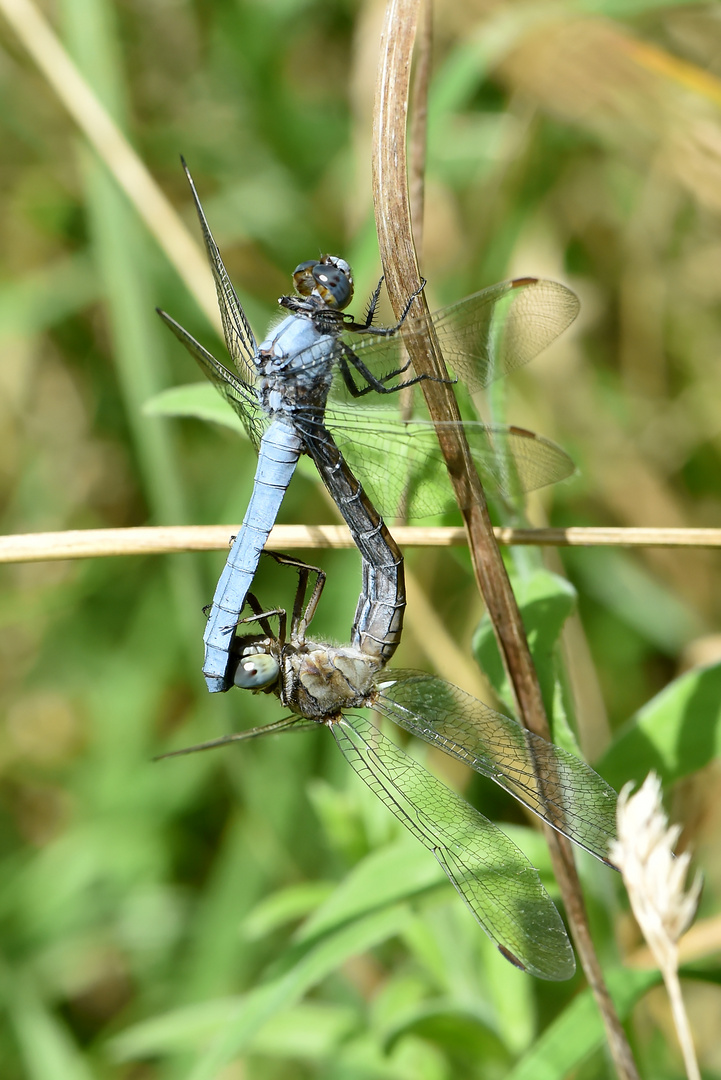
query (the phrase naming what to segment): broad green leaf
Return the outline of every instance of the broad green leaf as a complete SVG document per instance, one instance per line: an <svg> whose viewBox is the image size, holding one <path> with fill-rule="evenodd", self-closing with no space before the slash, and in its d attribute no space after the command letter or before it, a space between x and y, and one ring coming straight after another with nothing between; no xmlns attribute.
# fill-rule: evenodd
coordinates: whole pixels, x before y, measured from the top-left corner
<svg viewBox="0 0 721 1080"><path fill-rule="evenodd" d="M245 938L249 940L262 937L299 918L304 917L324 903L333 891L333 883L324 881L312 881L290 886L275 893L261 901L243 922L242 929Z"/></svg>
<svg viewBox="0 0 721 1080"><path fill-rule="evenodd" d="M620 732L607 752L597 764L598 769L613 786L619 788L630 779L641 781L651 769L656 770L665 784L672 783L710 763L721 754L721 663L710 667L694 669L680 676L646 704Z"/></svg>
<svg viewBox="0 0 721 1080"><path fill-rule="evenodd" d="M291 949L279 960L285 970L245 995L178 1009L127 1030L111 1042L112 1053L118 1058L128 1059L163 1050L181 1049L215 1036L213 1043L203 1054L192 1074L193 1080L209 1080L217 1075L217 1070L252 1044L261 1028L296 1004L305 993L350 957L363 952L400 932L408 917L406 906L397 905L368 918L356 921L306 947Z"/></svg>
<svg viewBox="0 0 721 1080"><path fill-rule="evenodd" d="M210 382L199 382L169 388L158 393L146 401L143 407L143 413L148 416L187 417L220 424L230 428L247 439L245 430L239 418L227 401L220 395Z"/></svg>
<svg viewBox="0 0 721 1080"><path fill-rule="evenodd" d="M351 921L363 918L392 904L415 897L422 893L445 884L446 876L438 865L418 843L405 838L370 854L357 864L322 907L304 923L297 937L298 942L306 942L333 931Z"/></svg>
<svg viewBox="0 0 721 1080"><path fill-rule="evenodd" d="M326 1057L360 1025L359 1011L347 1006L316 1002L303 1002L277 1014L257 1033L252 1045L254 1053L272 1056L311 1059Z"/></svg>
<svg viewBox="0 0 721 1080"><path fill-rule="evenodd" d="M179 1009L158 1018L135 1025L109 1040L106 1046L111 1057L118 1062L197 1049L204 1045L234 1020L243 1004L241 997L220 998ZM333 1045L356 1024L356 1015L353 1009L318 1003L301 1003L279 1013L270 1020L251 1042L254 1052L277 1056L308 1056L328 1053Z"/></svg>
<svg viewBox="0 0 721 1080"><path fill-rule="evenodd" d="M546 705L549 710L554 698L555 668L553 652L558 641L565 621L574 609L576 601L576 591L567 580L540 567L529 574L513 580L514 588L535 665L537 669ZM474 637L473 650L478 662L500 695L507 700L509 696L506 677L488 616L484 615Z"/></svg>
<svg viewBox="0 0 721 1080"><path fill-rule="evenodd" d="M550 1025L507 1075L507 1080L563 1080L594 1051L603 1045L605 1036L602 1020L590 989L586 990L572 1001L559 1017ZM607 984L620 1019L625 1020L635 1003L662 978L657 971L642 971L618 968L607 974Z"/></svg>
<svg viewBox="0 0 721 1080"><path fill-rule="evenodd" d="M201 1058L192 1072L189 1080L215 1080L220 1069L231 1060L244 1052L258 1031L274 1016L295 1003L309 990L352 956L361 953L400 933L409 915L405 905L397 905L348 925L306 949L299 949L288 952L283 960L293 957L292 965L283 973L266 982L246 995L234 1018L229 1023L227 1028Z"/></svg>
<svg viewBox="0 0 721 1080"><path fill-rule="evenodd" d="M204 1001L190 1005L134 1025L109 1040L106 1047L111 1057L117 1062L195 1048L206 1043L236 1017L243 999L239 996Z"/></svg>
<svg viewBox="0 0 721 1080"><path fill-rule="evenodd" d="M465 1009L461 1006L454 1008L444 1000L429 1002L422 1002L402 1016L386 1034L386 1042L389 1047L410 1034L414 1034L444 1048L451 1060L465 1060L470 1068L472 1062L481 1060L500 1075L505 1075L511 1060L508 1051L497 1036L470 1006Z"/></svg>
<svg viewBox="0 0 721 1080"><path fill-rule="evenodd" d="M20 1047L27 1080L92 1080L92 1073L80 1048L74 1044L70 1030L60 1018L50 1011L31 988L28 982L18 976L5 973L3 982L10 981L11 985L6 985L6 1001Z"/></svg>

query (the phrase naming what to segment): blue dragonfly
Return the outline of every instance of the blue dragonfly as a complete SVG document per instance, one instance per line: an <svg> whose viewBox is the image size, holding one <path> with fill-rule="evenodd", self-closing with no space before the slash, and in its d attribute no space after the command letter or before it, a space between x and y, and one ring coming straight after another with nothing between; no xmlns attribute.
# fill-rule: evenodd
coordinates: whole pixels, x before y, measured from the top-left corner
<svg viewBox="0 0 721 1080"><path fill-rule="evenodd" d="M615 834L616 794L597 773L576 756L521 728L514 720L491 709L443 679L410 670L384 670L384 660L362 635L349 645L332 646L309 639L307 634L326 576L316 568L284 556L267 553L300 571L288 636L286 610L264 610L252 592L247 597L254 614L244 619L233 645L233 681L239 688L276 695L289 717L163 756L174 756L270 734L308 730L323 726L330 730L348 763L409 831L432 853L475 917L506 959L528 973L549 980L569 979L576 969L573 951L561 919L537 873L523 854L501 830L427 771L356 710L372 709L494 781L540 818L611 867L608 847ZM317 575L310 599L304 608L310 575ZM278 617L278 633L273 631L270 619ZM259 632L249 632L251 623L259 623Z"/></svg>
<svg viewBox="0 0 721 1080"><path fill-rule="evenodd" d="M248 510L217 585L205 631L204 675L210 692L226 691L233 684L227 672L233 637L265 543L301 453L312 457L333 497L336 471L330 463L341 454L351 469L357 471L373 504L391 516L401 513L412 518L441 512L454 504L434 426L427 420L400 418L396 409L359 407L359 400L374 391L383 401L398 390L416 384L421 378L409 376L404 350L412 335L427 333L425 320L408 317L412 296L398 324L386 328L373 325L382 282L376 288L362 323L344 312L354 295L351 269L343 259L329 255L300 264L292 275L297 295L280 297L279 303L289 314L257 343L218 251L187 167L184 163L216 285L226 344L236 371L229 370L164 311L158 313L239 416L260 457ZM576 296L559 283L529 278L496 284L431 316L447 363L472 392L526 363L546 347L573 321L579 308ZM512 494L560 481L573 473L573 463L557 445L523 429L464 422L464 430L488 493ZM367 565L379 570L369 549Z"/></svg>

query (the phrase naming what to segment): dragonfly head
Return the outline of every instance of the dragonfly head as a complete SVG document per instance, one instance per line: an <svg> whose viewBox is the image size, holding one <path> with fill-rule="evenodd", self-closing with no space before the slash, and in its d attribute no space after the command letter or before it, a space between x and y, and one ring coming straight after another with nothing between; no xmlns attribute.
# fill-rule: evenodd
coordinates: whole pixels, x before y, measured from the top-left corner
<svg viewBox="0 0 721 1080"><path fill-rule="evenodd" d="M249 689L255 691L268 689L277 682L281 670L277 661L272 655L264 653L252 653L240 657L233 679L234 685L242 689Z"/></svg>
<svg viewBox="0 0 721 1080"><path fill-rule="evenodd" d="M294 287L301 296L310 296L314 294L322 299L327 306L339 310L344 309L352 301L354 288L351 268L345 260L335 256L323 255L320 260L311 260L298 265L293 274Z"/></svg>

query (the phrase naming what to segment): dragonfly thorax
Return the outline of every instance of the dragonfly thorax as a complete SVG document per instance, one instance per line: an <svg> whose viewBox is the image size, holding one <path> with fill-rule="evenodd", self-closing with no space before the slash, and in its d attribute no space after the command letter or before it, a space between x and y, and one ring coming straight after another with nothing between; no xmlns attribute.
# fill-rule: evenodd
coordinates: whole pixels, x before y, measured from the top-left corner
<svg viewBox="0 0 721 1080"><path fill-rule="evenodd" d="M290 314L269 331L267 337L258 345L259 361L269 360L276 364L284 361L314 346L326 335L317 328L313 319L309 314Z"/></svg>
<svg viewBox="0 0 721 1080"><path fill-rule="evenodd" d="M259 402L270 416L296 411L299 407L324 410L333 376L332 356L335 342L334 335L324 333L309 317L292 315L285 318L259 346L257 358Z"/></svg>
<svg viewBox="0 0 721 1080"><path fill-rule="evenodd" d="M321 721L339 715L343 710L366 707L371 704L374 693L374 678L381 665L369 659L358 650L348 646L337 647L308 643L302 648L288 653L284 659L282 683L282 697L284 704L304 716Z"/></svg>

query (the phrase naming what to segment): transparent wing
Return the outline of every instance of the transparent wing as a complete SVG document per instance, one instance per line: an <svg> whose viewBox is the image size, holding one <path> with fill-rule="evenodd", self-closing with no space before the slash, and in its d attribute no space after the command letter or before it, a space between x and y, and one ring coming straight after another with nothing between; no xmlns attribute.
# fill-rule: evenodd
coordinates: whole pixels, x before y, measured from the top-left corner
<svg viewBox="0 0 721 1080"><path fill-rule="evenodd" d="M157 761L221 747L233 742L246 741L263 736L287 733L297 733L317 729L319 725L317 721L294 715L283 719L240 732L234 732L218 738L202 743L167 752L156 756L153 760Z"/></svg>
<svg viewBox="0 0 721 1080"><path fill-rule="evenodd" d="M255 379L255 360L257 349L255 338L221 258L218 248L211 232L186 162L181 158L200 223L203 237L215 284L226 343L241 380L252 386Z"/></svg>
<svg viewBox="0 0 721 1080"><path fill-rule="evenodd" d="M426 420L403 421L390 412L356 407L352 409L333 406L326 411L326 422L350 467L362 482L371 501L388 517L401 516L416 519L443 512L456 506L435 426ZM486 425L480 422L466 421L461 425L468 441L473 459L487 494L513 500L518 494L564 480L574 473L575 467L571 459L557 444L523 428ZM438 426L450 428L456 425L449 422ZM314 433L308 428L308 438Z"/></svg>
<svg viewBox="0 0 721 1080"><path fill-rule="evenodd" d="M413 520L452 510L456 505L435 428L430 421L401 421L396 414L355 405L352 409L335 406L327 410L325 420L352 471L356 474L374 505L387 517L403 516ZM513 500L519 494L565 480L576 471L571 458L556 444L532 432L516 427L491 426L471 421L461 423L487 495ZM194 358L202 370L239 417L256 450L268 421L258 402L255 391L233 374L168 314L159 310L159 315ZM307 444L323 437L317 415L288 409Z"/></svg>
<svg viewBox="0 0 721 1080"><path fill-rule="evenodd" d="M267 422L259 406L255 390L231 372L223 365L175 320L162 310L157 309L160 317L198 363L204 373L230 405L239 417L251 441L257 449Z"/></svg>
<svg viewBox="0 0 721 1080"><path fill-rule="evenodd" d="M520 968L540 978L559 980L570 978L576 969L573 951L561 919L537 873L516 845L499 829L397 747L364 718L352 714L330 725L337 742L350 765L413 835L432 852L480 924L506 958Z"/></svg>
<svg viewBox="0 0 721 1080"><path fill-rule="evenodd" d="M376 706L399 725L493 780L554 828L607 864L612 865L608 857L609 844L616 834L616 793L595 771L574 755L525 730L513 720L489 708L451 684L433 676L411 671L394 671L378 680L379 699Z"/></svg>
<svg viewBox="0 0 721 1080"><path fill-rule="evenodd" d="M465 381L472 391L488 385L493 381L528 363L553 342L575 319L580 309L578 298L561 283L540 279L518 279L513 281L497 284L434 314L433 320L443 353L456 374Z"/></svg>
<svg viewBox="0 0 721 1080"><path fill-rule="evenodd" d="M434 312L431 317L445 359L455 375L473 392L528 363L553 342L576 318L581 305L574 293L560 283L542 279L524 278L495 284L454 304ZM396 334L384 338L347 331L342 337L347 345L377 377L402 366L402 351L416 337L426 338L427 332L426 320L422 318L407 319ZM345 392L339 379L337 393L342 400Z"/></svg>

